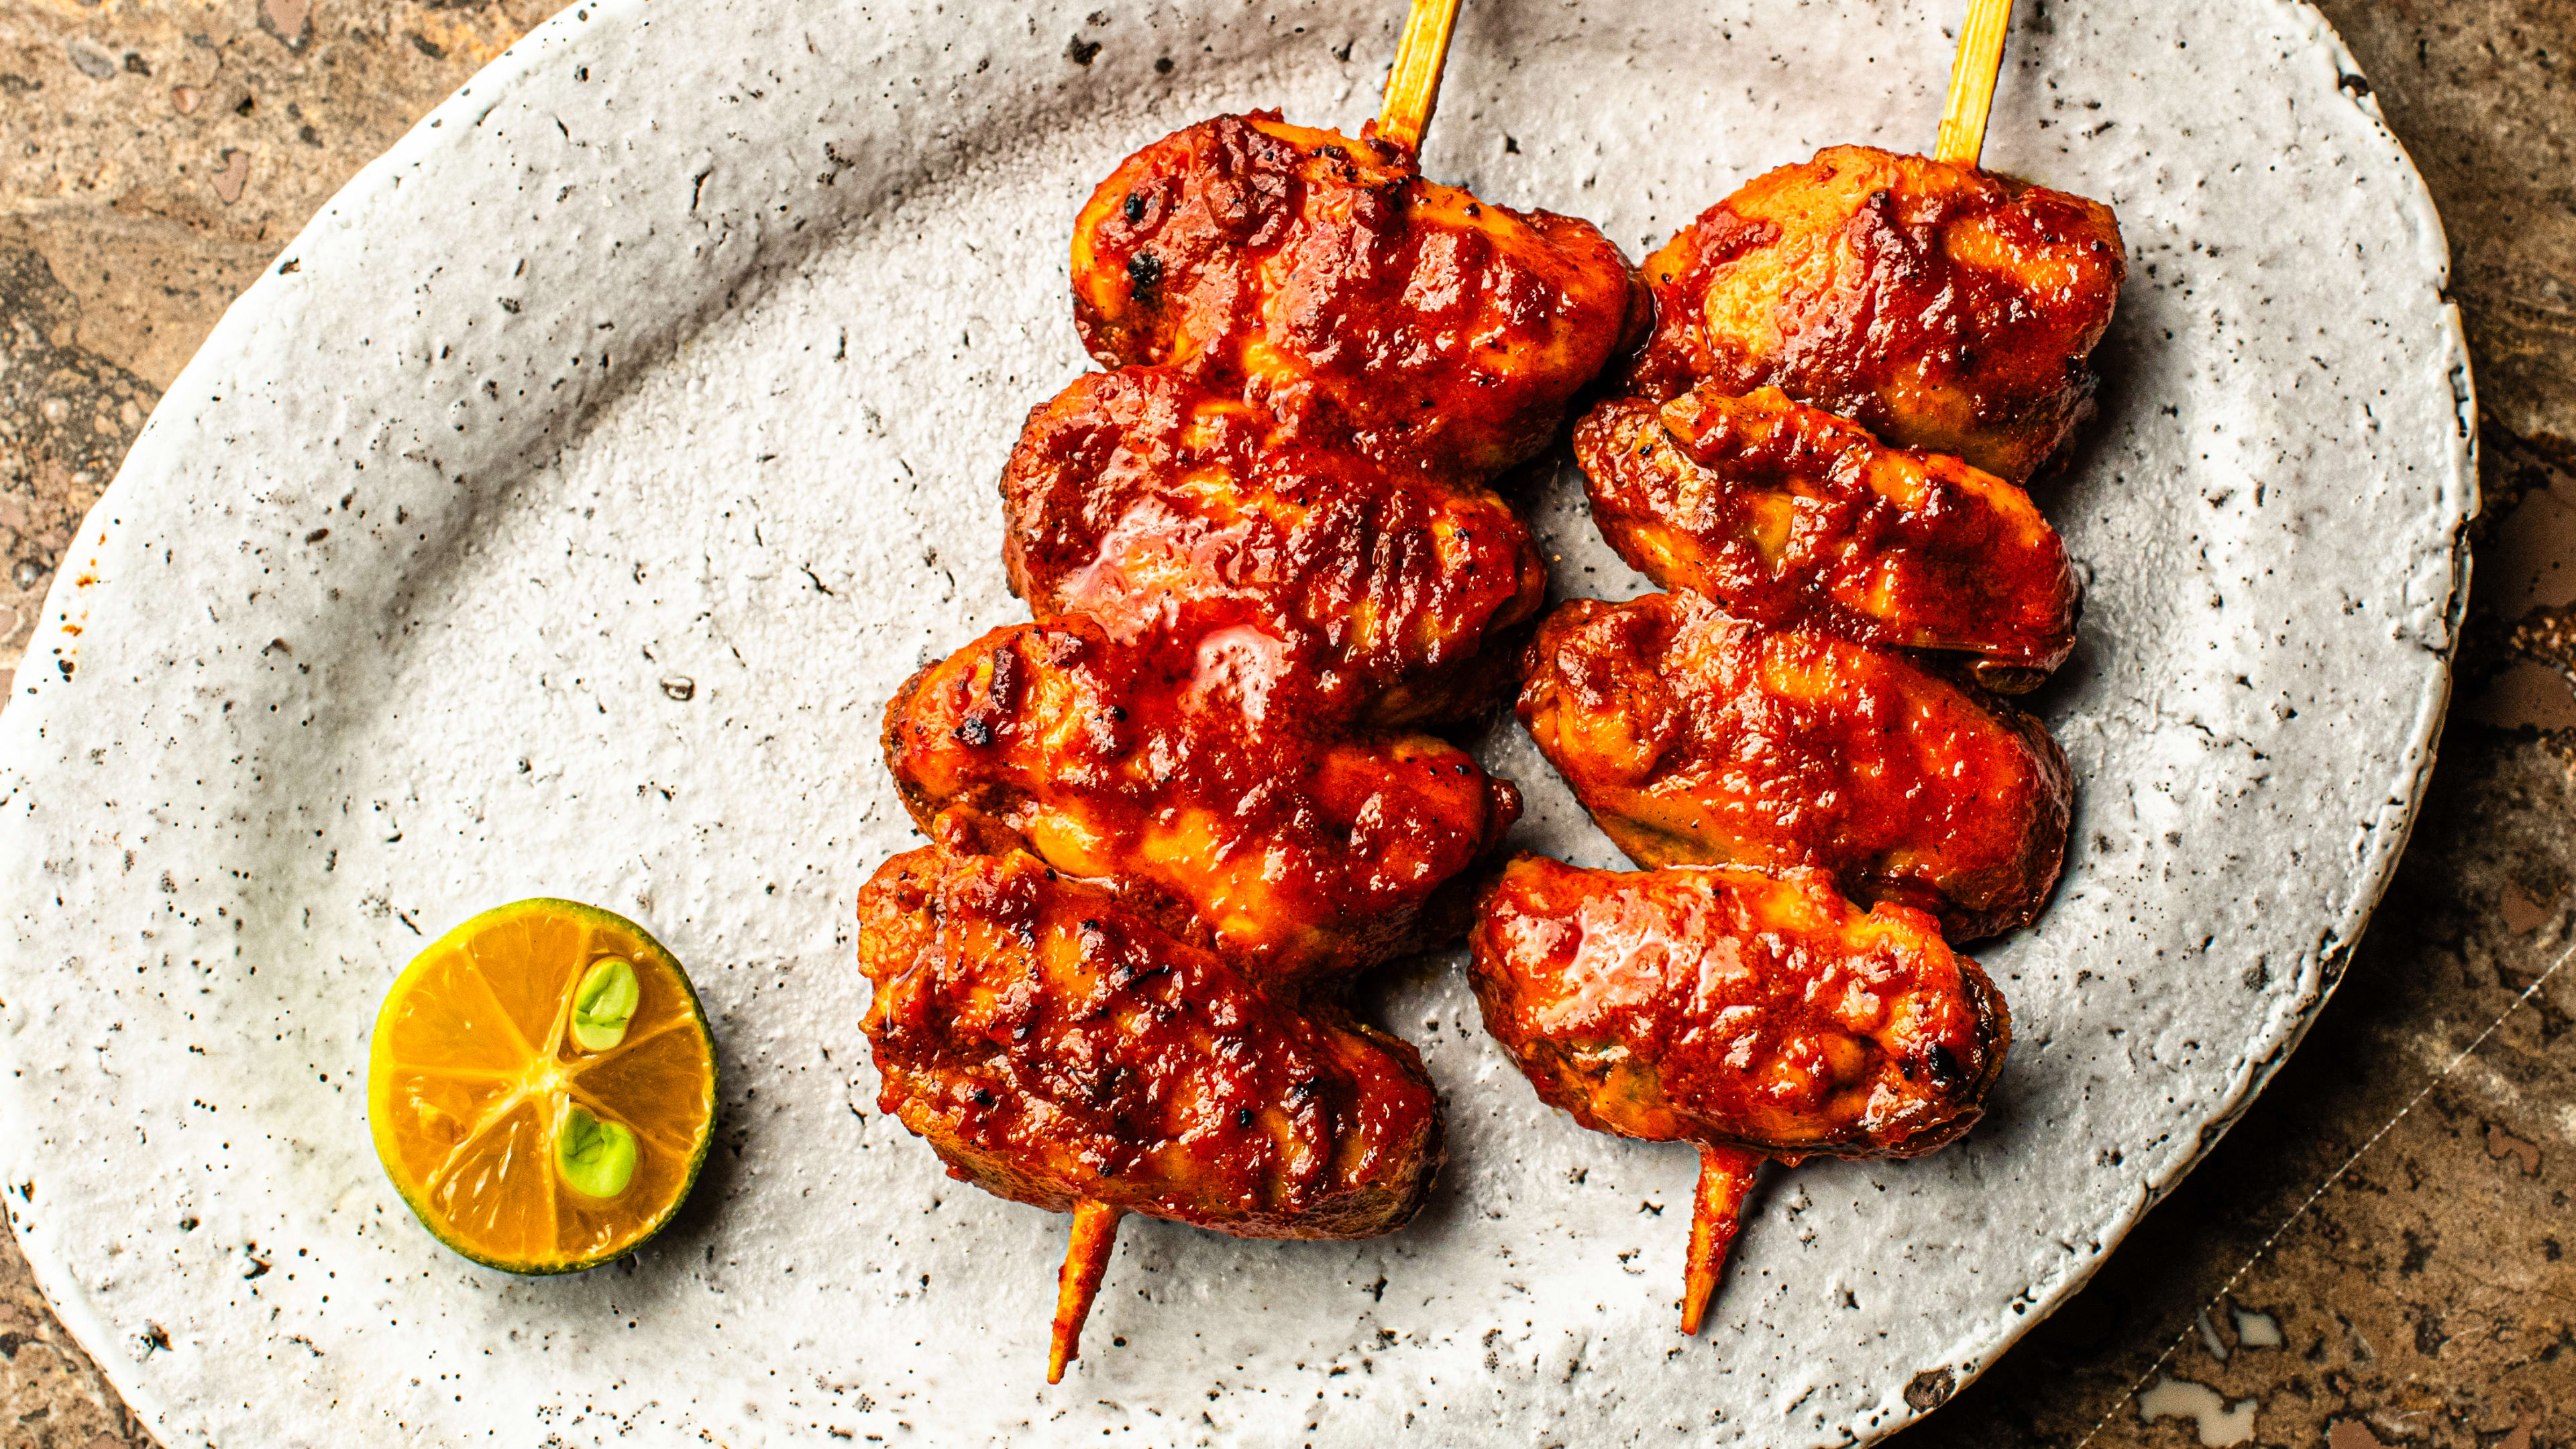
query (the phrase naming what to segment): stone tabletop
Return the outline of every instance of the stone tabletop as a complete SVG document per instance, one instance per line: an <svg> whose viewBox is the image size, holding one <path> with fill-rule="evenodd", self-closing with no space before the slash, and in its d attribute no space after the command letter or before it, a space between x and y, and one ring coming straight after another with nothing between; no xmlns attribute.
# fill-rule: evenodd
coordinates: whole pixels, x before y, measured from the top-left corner
<svg viewBox="0 0 2576 1449"><path fill-rule="evenodd" d="M2548 973L2576 944L2576 93L2576 0L2328 0L2326 5L2444 211L2481 399L2485 514L2472 531L2478 574L2439 771L2388 900L2307 1042L2228 1138L2129 1238L2086 1290L1969 1388L1918 1382L1924 1406L1948 1400L1905 1440L1920 1447L2320 1445L2320 1449L2576 1449L2576 983L2576 970ZM0 675L16 668L59 555L159 396L232 298L351 173L551 8L534 0L0 0ZM0 1449L96 1449L153 1443L46 1307L12 1241L0 1234Z"/></svg>

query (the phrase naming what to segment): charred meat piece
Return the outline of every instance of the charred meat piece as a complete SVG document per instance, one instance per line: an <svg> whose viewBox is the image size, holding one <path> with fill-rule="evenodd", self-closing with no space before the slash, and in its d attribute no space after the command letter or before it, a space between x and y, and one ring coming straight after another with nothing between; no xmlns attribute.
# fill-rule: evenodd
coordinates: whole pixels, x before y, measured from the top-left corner
<svg viewBox="0 0 2576 1449"><path fill-rule="evenodd" d="M1644 872L1587 871L1526 854L1512 861L1485 894L1471 938L1471 979L1488 1029L1545 1100L1597 1132L1696 1144L1700 1157L1680 1323L1685 1335L1697 1332L1763 1157L1919 1155L1955 1139L1975 1121L2001 1069L2011 1032L2005 1004L1973 961L1952 954L1929 916L1887 903L1864 913L1836 892L1821 871L1770 873L1739 867L1669 868Z"/></svg>
<svg viewBox="0 0 2576 1449"><path fill-rule="evenodd" d="M2062 543L2023 490L1952 457L1886 447L1855 425L1766 387L1739 398L1705 385L1659 406L1639 397L1598 404L1575 431L1575 451L1588 477L1593 519L1620 556L1663 587L1697 592L1739 617L1768 625L1809 625L1863 643L1972 652L2012 672L2012 682L2032 683L2062 662L2072 646L2079 592Z"/></svg>
<svg viewBox="0 0 2576 1449"><path fill-rule="evenodd" d="M1090 373L1033 413L1002 479L1011 583L1041 620L1086 614L1121 644L1161 633L1201 637L1244 625L1294 637L1317 668L1312 686L1326 709L1377 725L1446 721L1480 712L1508 688L1508 650L1486 647L1534 617L1545 595L1546 570L1525 526L1505 502L1483 486L1383 466L1349 450L1275 439L1266 413L1209 390L1173 368Z"/></svg>
<svg viewBox="0 0 2576 1449"><path fill-rule="evenodd" d="M1313 704L1311 663L1259 627L1244 624L1195 639L1120 646L1086 616L999 629L916 675L889 705L884 736L888 765L917 821L965 804L1021 833L1045 862L1072 875L1115 878L1164 893L1207 927L1212 945L1266 980L1307 978L1359 969L1463 931L1466 893L1449 882L1494 849L1520 809L1516 790L1484 773L1464 751L1431 735L1353 732Z"/></svg>
<svg viewBox="0 0 2576 1449"><path fill-rule="evenodd" d="M1022 851L974 854L947 838L887 861L860 896L861 960L876 989L863 1023L883 1079L879 1107L931 1142L955 1175L1006 1198L1064 1212L1080 1199L1254 1238L1350 1238L1392 1231L1418 1211L1442 1156L1434 1090L1412 1046L1243 975L1181 925L1098 884L1070 878Z"/></svg>
<svg viewBox="0 0 2576 1449"><path fill-rule="evenodd" d="M2085 361L2107 327L2125 274L2125 253L2112 211L2099 203L1962 166L1860 146L1838 146L1750 181L1649 257L1642 270L1657 302L1657 328L1623 390L1665 401L1705 381L1734 396L1766 385L1862 424L1890 444L1955 455L2011 483L2027 482L2089 411L2093 382Z"/></svg>
<svg viewBox="0 0 2576 1449"><path fill-rule="evenodd" d="M1545 1099L1589 1128L1635 1138L1710 1144L1791 1159L1809 1154L1896 1158L1929 1152L1964 1134L2000 1072L2011 1029L2003 1001L1974 962L1951 951L1927 914L1885 903L1863 912L1819 873L1712 867L1626 872L1586 870L1527 854L1513 859L1486 894L1472 938L1472 980L1488 1028Z"/></svg>
<svg viewBox="0 0 2576 1449"><path fill-rule="evenodd" d="M1955 940L1968 940L2025 925L2040 909L2060 870L2072 790L2063 756L2038 722L1982 692L1926 672L1901 656L1810 631L1773 630L1729 617L1688 594L1656 594L1621 604L1573 600L1547 618L1531 646L1518 715L1606 833L1639 865L1736 864L1765 868L1820 867L1856 898L1914 906L1937 915Z"/></svg>
<svg viewBox="0 0 2576 1449"><path fill-rule="evenodd" d="M1331 1000L1309 1000L1245 974L1214 952L1188 914L1108 883L1075 880L1029 855L1006 828L962 808L932 822L933 845L891 858L860 893L860 963L875 988L863 1023L881 1079L880 1106L934 1146L954 1176L1006 1198L1075 1214L1054 1317L1048 1382L1060 1381L1107 1266L1120 1217L1130 1210L1255 1238L1360 1238L1395 1230L1419 1211L1443 1157L1436 1094L1412 1046L1353 1021Z"/></svg>
<svg viewBox="0 0 2576 1449"><path fill-rule="evenodd" d="M1550 439L1575 395L1613 358L1645 306L1619 250L1590 223L1544 212L1517 212L1420 178L1411 149L1386 140L1293 126L1268 112L1213 118L1141 149L1098 187L1075 223L1072 258L1077 321L1090 352L1106 367L1180 365L1301 429L1346 437L1379 461L1483 479L1531 455Z"/></svg>

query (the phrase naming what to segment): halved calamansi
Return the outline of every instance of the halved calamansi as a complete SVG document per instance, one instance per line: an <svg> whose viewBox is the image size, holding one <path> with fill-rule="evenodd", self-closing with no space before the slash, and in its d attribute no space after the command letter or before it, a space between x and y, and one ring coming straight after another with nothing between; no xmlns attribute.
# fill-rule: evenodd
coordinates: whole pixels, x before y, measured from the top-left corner
<svg viewBox="0 0 2576 1449"><path fill-rule="evenodd" d="M521 1275L577 1271L626 1254L662 1229L686 1197L711 1141L717 1077L712 1038L694 991L676 959L638 925L616 914L567 900L538 898L503 906L474 917L427 947L398 978L382 1004L371 1045L367 1105L373 1137L389 1177L427 1229L444 1244L474 1261Z"/></svg>

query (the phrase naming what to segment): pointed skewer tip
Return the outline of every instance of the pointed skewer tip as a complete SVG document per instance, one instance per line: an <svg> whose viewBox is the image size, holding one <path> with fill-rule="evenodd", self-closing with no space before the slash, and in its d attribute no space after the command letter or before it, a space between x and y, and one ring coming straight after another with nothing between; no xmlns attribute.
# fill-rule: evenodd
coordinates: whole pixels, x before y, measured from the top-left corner
<svg viewBox="0 0 2576 1449"><path fill-rule="evenodd" d="M1738 1232L1743 1203L1764 1158L1742 1150L1703 1144L1691 1225L1681 1326L1685 1336L1697 1335L1729 1249Z"/></svg>
<svg viewBox="0 0 2576 1449"><path fill-rule="evenodd" d="M1065 1261L1059 1273L1059 1295L1052 1328L1048 1384L1060 1384L1067 1364L1079 1355L1080 1334L1104 1274L1123 1209L1085 1199L1077 1203Z"/></svg>

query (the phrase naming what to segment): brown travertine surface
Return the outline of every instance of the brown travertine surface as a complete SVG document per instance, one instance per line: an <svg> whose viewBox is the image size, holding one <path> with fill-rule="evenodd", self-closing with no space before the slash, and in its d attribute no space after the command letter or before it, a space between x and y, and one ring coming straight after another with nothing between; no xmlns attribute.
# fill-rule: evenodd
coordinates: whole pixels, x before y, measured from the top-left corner
<svg viewBox="0 0 2576 1449"><path fill-rule="evenodd" d="M312 0L0 0L0 290L0 670L13 670L35 623L54 562L158 399L235 296L353 173L554 6L549 0L316 3Z"/></svg>
<svg viewBox="0 0 2576 1449"><path fill-rule="evenodd" d="M2422 819L2387 903L2307 1043L2213 1155L2130 1237L2085 1291L1955 1398L1946 1376L1918 1380L1917 1404L1947 1402L1903 1443L1981 1449L2255 1444L2320 1449L2576 1449L2576 969L2520 997L2576 939L2576 264L2576 0L2325 0L2445 214L2482 397L2485 509L2455 712ZM233 296L346 178L552 6L541 0L0 0L0 510L0 672L16 668L59 552L159 396ZM152 1443L43 1303L10 1239L0 1235L0 1449L110 1449ZM2049 24L2045 4L2022 5L2023 25Z"/></svg>
<svg viewBox="0 0 2576 1449"><path fill-rule="evenodd" d="M2576 396L2576 5L2563 0L2324 0L2443 212L2480 395L2484 514L2471 531L2477 576L2439 768L2394 885L2309 1038L2227 1138L2118 1250L2085 1290L1901 1443L1928 1449L2257 1445L2328 1449L2568 1449L2576 1437L2576 1015L2576 966L2516 1002L2576 939Z"/></svg>

